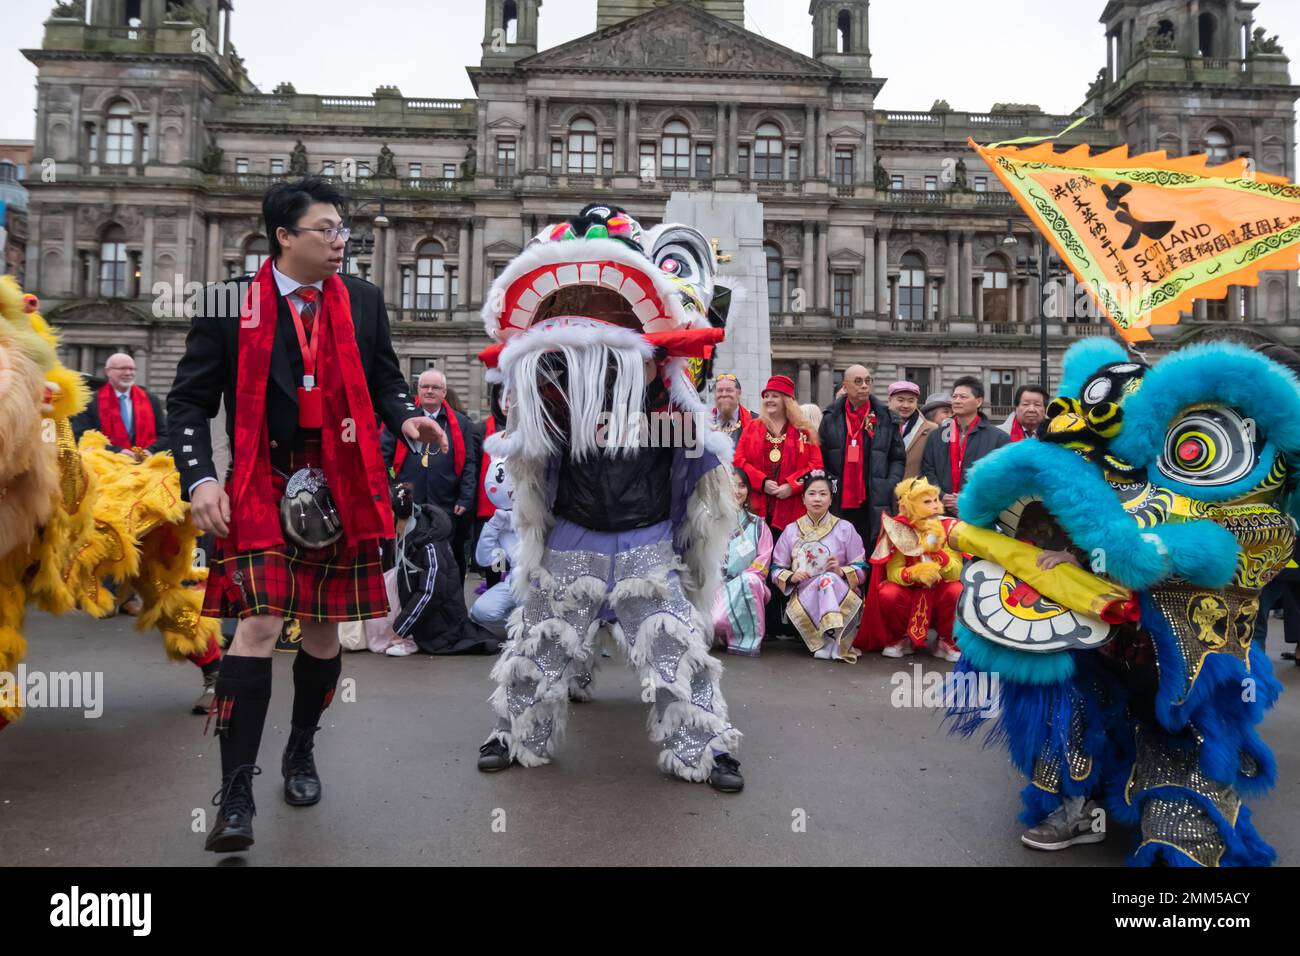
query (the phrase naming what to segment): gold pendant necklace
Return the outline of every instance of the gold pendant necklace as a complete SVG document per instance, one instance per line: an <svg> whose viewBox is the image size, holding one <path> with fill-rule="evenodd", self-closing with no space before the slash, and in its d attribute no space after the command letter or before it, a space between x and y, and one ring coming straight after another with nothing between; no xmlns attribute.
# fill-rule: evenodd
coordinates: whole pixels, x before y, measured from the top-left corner
<svg viewBox="0 0 1300 956"><path fill-rule="evenodd" d="M781 446L784 444L785 437L784 433L774 437L769 433L765 433L766 440L773 446L769 452L769 460L774 463L780 462L782 456Z"/></svg>

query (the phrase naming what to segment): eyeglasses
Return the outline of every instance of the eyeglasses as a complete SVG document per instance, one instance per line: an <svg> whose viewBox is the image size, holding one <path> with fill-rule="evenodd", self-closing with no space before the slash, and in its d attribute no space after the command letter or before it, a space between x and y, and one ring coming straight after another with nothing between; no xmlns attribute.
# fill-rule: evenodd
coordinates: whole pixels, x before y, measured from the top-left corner
<svg viewBox="0 0 1300 956"><path fill-rule="evenodd" d="M322 233L324 238L327 243L333 243L336 239L341 238L346 242L350 236L350 228L346 227L330 227L322 228L298 227L293 231L314 231Z"/></svg>
<svg viewBox="0 0 1300 956"><path fill-rule="evenodd" d="M127 367L119 366L115 366L113 367L106 367L106 371L118 371L135 372L136 370L134 366Z"/></svg>
<svg viewBox="0 0 1300 956"><path fill-rule="evenodd" d="M418 387L423 390L440 391L445 391L448 386L442 385L422 385Z"/></svg>

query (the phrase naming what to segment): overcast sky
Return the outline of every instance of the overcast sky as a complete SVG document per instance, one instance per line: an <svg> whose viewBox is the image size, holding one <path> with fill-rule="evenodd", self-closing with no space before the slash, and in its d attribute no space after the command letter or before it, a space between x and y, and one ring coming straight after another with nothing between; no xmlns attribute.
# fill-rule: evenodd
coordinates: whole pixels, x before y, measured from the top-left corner
<svg viewBox="0 0 1300 956"><path fill-rule="evenodd" d="M1089 82L1105 63L1105 47L1099 17L1104 0L1023 0L977 4L966 0L872 0L870 34L873 74L888 79L877 102L881 108L926 110L938 98L947 99L956 110L986 111L996 102L1034 102L1050 113L1068 113L1080 105ZM237 0L230 33L254 80L264 92L288 80L302 93L367 95L380 85L397 85L407 97L460 98L474 95L463 67L478 62L484 21L481 0ZM2 0L5 30L0 65L4 94L0 99L0 138L33 138L35 67L17 51L41 45L42 27L54 0ZM807 0L746 0L746 27L804 53L810 53L812 33ZM596 0L544 0L539 27L543 49L594 31ZM1262 0L1256 11L1257 23L1278 34L1289 51L1300 50L1300 1ZM289 49L286 38L305 35L306 42ZM309 14L319 17L319 25L303 30Z"/></svg>

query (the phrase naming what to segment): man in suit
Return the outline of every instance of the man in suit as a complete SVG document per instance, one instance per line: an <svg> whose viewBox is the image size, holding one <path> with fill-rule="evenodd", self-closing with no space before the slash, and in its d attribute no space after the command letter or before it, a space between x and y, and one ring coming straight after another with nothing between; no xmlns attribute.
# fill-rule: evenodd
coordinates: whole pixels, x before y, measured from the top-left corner
<svg viewBox="0 0 1300 956"><path fill-rule="evenodd" d="M951 393L953 417L938 428L927 438L922 460L922 476L939 489L947 516L958 517L957 498L970 467L982 458L1009 442L1009 436L990 424L980 413L985 393L979 379L973 376L962 376L955 381Z"/></svg>
<svg viewBox="0 0 1300 956"><path fill-rule="evenodd" d="M99 389L84 411L74 418L72 424L75 436L79 440L84 431L97 430L106 436L109 450L118 452L136 461L157 451L165 451L167 432L163 407L157 398L135 383L136 367L134 359L126 353L115 353L107 359L105 366L106 383ZM137 455L134 451L138 447L143 454Z"/></svg>
<svg viewBox="0 0 1300 956"><path fill-rule="evenodd" d="M204 847L215 852L239 851L253 845L253 775L271 691L271 654L285 618L300 620L303 638L293 666L294 696L289 741L282 760L285 800L295 806L314 804L322 794L313 754L316 726L336 687L341 667L336 622L384 616L387 612L378 542L393 535L393 521L375 417L411 443L433 443L446 450L446 435L414 406L392 347L388 319L379 289L361 279L338 276L349 232L343 222L343 198L327 180L311 177L272 186L263 198L263 214L272 256L255 275L210 285L198 306L167 404L171 443L195 526L218 537L206 587L203 616L240 618L234 638L222 661L211 714L220 740L222 779L217 818ZM224 487L214 466L209 422L224 401L232 454L231 475Z"/></svg>
<svg viewBox="0 0 1300 956"><path fill-rule="evenodd" d="M823 460L826 470L839 478L832 502L833 513L849 521L858 532L868 552L874 547L884 509L893 506L893 489L902 480L906 459L904 441L893 421L888 407L871 395L873 377L870 370L859 364L845 369L843 380L844 396L825 409L819 432Z"/></svg>
<svg viewBox="0 0 1300 956"><path fill-rule="evenodd" d="M414 504L434 505L445 513L455 529L469 526L465 516L475 508L479 473L478 449L474 422L446 402L447 386L444 374L436 369L426 369L417 380L418 402L423 413L437 423L448 435L450 455L412 453L386 427L381 436L381 445L386 463L392 468L397 481L412 484ZM463 584L466 568L465 544L467 535L454 533L452 547Z"/></svg>

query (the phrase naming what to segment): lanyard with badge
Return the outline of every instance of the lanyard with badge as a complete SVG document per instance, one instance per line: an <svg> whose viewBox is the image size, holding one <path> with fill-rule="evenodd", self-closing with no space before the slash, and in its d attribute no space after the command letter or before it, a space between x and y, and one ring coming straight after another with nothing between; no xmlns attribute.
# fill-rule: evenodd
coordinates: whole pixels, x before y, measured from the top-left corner
<svg viewBox="0 0 1300 956"><path fill-rule="evenodd" d="M298 425L303 428L322 428L323 413L320 389L316 387L315 372L320 337L315 327L309 343L299 311L289 296L285 298L293 320L302 355L304 373L296 394L299 414ZM320 318L318 309L317 324Z"/></svg>

